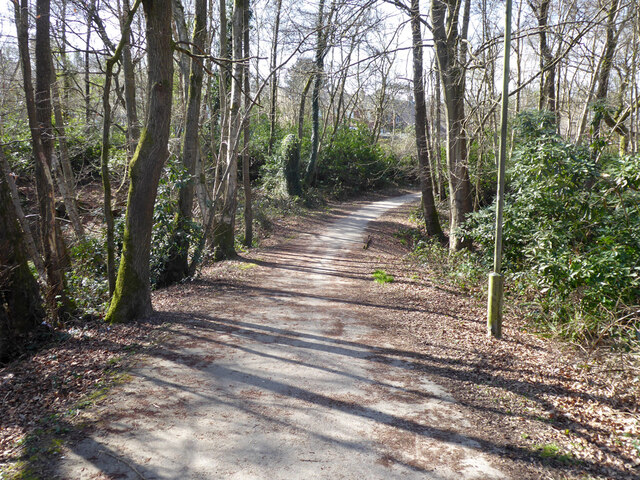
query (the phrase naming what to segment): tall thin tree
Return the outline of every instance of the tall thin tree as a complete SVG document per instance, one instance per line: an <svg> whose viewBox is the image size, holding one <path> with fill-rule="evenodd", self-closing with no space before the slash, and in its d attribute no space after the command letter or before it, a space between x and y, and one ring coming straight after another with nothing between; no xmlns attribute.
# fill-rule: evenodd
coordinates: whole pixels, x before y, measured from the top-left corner
<svg viewBox="0 0 640 480"><path fill-rule="evenodd" d="M187 110L182 151L182 163L188 175L188 179L180 188L171 249L169 253L169 257L163 268L159 283L165 285L180 281L189 274L188 257L190 244L189 239L189 234L191 227L193 204L195 188L195 175L199 152L199 125L203 78L203 57L207 35L207 0L196 0L194 23L192 38L192 54L188 86Z"/></svg>
<svg viewBox="0 0 640 480"><path fill-rule="evenodd" d="M29 27L28 23L29 11L27 0L14 0L18 45L21 61L27 113L32 140L33 151L35 158L36 185L40 215L40 241L44 259L44 264L47 274L48 288L46 300L49 307L55 310L61 299L66 304L64 293L65 283L64 272L68 264L66 249L56 217L53 179L51 170L53 149L53 133L51 119L51 106L50 87L51 81L50 16L50 5L48 0L39 0L37 4L36 35L36 89L34 89L31 77L32 73L29 53L28 34Z"/></svg>
<svg viewBox="0 0 640 480"><path fill-rule="evenodd" d="M413 85L415 105L415 131L420 180L422 195L422 206L424 213L426 230L428 235L440 238L444 237L439 221L434 199L432 179L429 157L430 153L426 135L428 130L423 73L423 49L419 0L411 0L411 19L413 66Z"/></svg>
<svg viewBox="0 0 640 480"><path fill-rule="evenodd" d="M250 171L250 165L251 161L249 149L250 137L250 117L248 114L252 103L250 93L250 15L249 2L247 1L243 15L244 32L243 35L244 60L243 82L244 86L244 104L245 114L243 124L243 142L242 165L243 187L245 200L244 211L245 230L244 243L245 247L251 247L253 240L253 220L252 197ZM270 135L274 131L270 129Z"/></svg>
<svg viewBox="0 0 640 480"><path fill-rule="evenodd" d="M240 136L242 130L241 119L242 83L243 63L242 59L243 53L242 45L243 41L243 12L246 7L247 0L235 0L232 18L232 55L231 98L225 136L228 142L226 154L224 175L222 179L223 183L223 201L219 220L216 224L214 232L214 256L216 260L231 258L236 255L234 240L237 198L237 178L238 174L237 165Z"/></svg>
<svg viewBox="0 0 640 480"><path fill-rule="evenodd" d="M470 15L470 0L465 0L464 9L462 15L463 0L431 0L432 31L435 45L437 64L444 96L444 102L447 126L447 163L449 172L450 214L449 247L453 252L470 246L470 240L459 233L459 229L464 223L468 214L472 211L472 196L467 161L467 143L464 125L466 120L465 111L466 70L467 43L466 38Z"/></svg>
<svg viewBox="0 0 640 480"><path fill-rule="evenodd" d="M168 156L168 143L170 127L173 84L173 57L171 24L172 12L172 0L143 0L142 4L145 11L147 48L149 103L147 119L130 167L130 185L128 195L123 242L123 247L115 290L106 318L111 323L126 322L148 315L152 310L149 273L150 245L154 205L157 193L157 189L163 166Z"/></svg>
<svg viewBox="0 0 640 480"><path fill-rule="evenodd" d="M275 133L277 116L277 96L278 90L277 59L279 36L282 0L276 0L276 10L274 22L273 34L271 50L271 71L273 72L271 80L271 88L270 109L269 113L270 121L270 129L269 136L268 153L272 154L275 137Z"/></svg>

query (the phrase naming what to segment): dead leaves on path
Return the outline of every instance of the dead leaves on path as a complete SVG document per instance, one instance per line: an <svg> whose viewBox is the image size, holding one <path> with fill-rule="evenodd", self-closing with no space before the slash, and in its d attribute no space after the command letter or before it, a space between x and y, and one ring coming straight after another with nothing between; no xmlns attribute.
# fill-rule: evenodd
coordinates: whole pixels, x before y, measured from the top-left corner
<svg viewBox="0 0 640 480"><path fill-rule="evenodd" d="M407 250L393 234L401 228L410 227L407 210L387 215L369 229L375 241L367 255L396 278L395 284L383 286L388 303L405 308L386 317L382 328L407 350L422 356L421 367L428 377L447 386L457 399L471 411L482 436L488 442L520 456L523 463L535 463L542 477L565 478L640 479L640 364L638 357L603 351L590 357L568 345L528 333L526 324L512 311L504 319L504 340L498 341L486 337L486 302L480 289L463 291L442 278L440 268L416 265L407 255ZM372 285L371 296L380 295L380 287Z"/></svg>
<svg viewBox="0 0 640 480"><path fill-rule="evenodd" d="M630 357L605 354L591 358L555 341L543 339L527 332L526 325L511 312L505 319L504 340L496 341L485 336L485 304L481 297L454 287L439 277L437 272L401 259L408 253L395 234L401 226L407 227L408 209L401 213L390 214L371 226L369 247L354 252L349 265L362 265L348 273L366 283L367 287L343 292L353 306L359 302L376 308L376 315L370 321L399 352L405 352L426 377L446 387L470 413L475 435L517 462L535 478L640 478L640 381L637 361ZM108 384L128 353L147 343L158 324L152 322L108 327L100 322L58 331L58 338L36 353L27 355L0 370L0 464L16 456L25 437L41 428L52 415L73 416L84 398ZM229 262L204 273L214 282L180 285L158 293L155 304L159 310L171 310L187 298L193 308L203 294L228 288L241 288L244 279L263 271L259 251L248 255L258 267L246 268L247 262ZM276 223L266 250L276 248L311 228L318 230L328 215L298 220L291 217ZM372 282L371 270L381 268L395 277L394 283L381 285Z"/></svg>
<svg viewBox="0 0 640 480"><path fill-rule="evenodd" d="M79 408L89 405L96 394L113 380L126 356L148 342L149 334L154 327L152 322L129 325L106 326L102 321L88 323L81 328L73 326L49 332L49 341L35 353L26 353L18 359L0 369L0 466L11 459L15 460L28 436L51 427L60 416L74 416Z"/></svg>

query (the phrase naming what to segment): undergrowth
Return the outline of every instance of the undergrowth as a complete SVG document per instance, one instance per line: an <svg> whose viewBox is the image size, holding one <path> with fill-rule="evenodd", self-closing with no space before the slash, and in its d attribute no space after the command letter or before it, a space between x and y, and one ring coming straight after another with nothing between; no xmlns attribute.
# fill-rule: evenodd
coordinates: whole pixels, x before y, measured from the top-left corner
<svg viewBox="0 0 640 480"><path fill-rule="evenodd" d="M517 308L540 333L555 335L589 348L607 345L623 351L638 351L640 344L640 157L621 157L605 150L602 145L582 146L574 145L555 134L554 117L545 112L526 112L516 119L517 144L508 167L503 229L503 274L505 278L505 306ZM400 233L411 245L417 258L459 286L486 285L487 274L492 270L494 244L495 208L493 204L471 214L459 233L473 241L474 250L450 253L441 243L423 238L419 231ZM423 222L418 211L412 220Z"/></svg>

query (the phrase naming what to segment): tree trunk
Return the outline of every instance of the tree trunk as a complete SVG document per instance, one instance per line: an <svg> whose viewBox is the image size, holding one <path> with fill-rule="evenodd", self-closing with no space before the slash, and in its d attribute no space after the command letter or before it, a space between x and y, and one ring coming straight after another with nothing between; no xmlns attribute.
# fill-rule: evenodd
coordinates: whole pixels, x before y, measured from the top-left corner
<svg viewBox="0 0 640 480"><path fill-rule="evenodd" d="M33 261L39 276L46 281L46 273L42 258L37 248L30 228L21 205L18 191L16 186L14 177L11 171L2 147L0 145L0 163L2 170L2 174L9 188L10 197L13 204L16 215L24 235L25 247L30 259ZM3 133L0 130L0 135ZM0 124L1 127L1 119Z"/></svg>
<svg viewBox="0 0 640 480"><path fill-rule="evenodd" d="M595 102L605 102L607 97L610 73L613 66L613 61L618 39L618 35L615 30L615 23L618 10L619 0L613 0L608 12L606 32L606 39L599 71L598 74L597 87L595 97ZM593 138L599 137L600 126L603 118L602 109L598 109L595 114L593 122Z"/></svg>
<svg viewBox="0 0 640 480"><path fill-rule="evenodd" d="M187 48L189 39L186 23L184 8L181 0L173 0L173 16L174 22L177 32L178 39L182 48ZM182 89L184 93L184 100L188 100L188 93L190 65L190 61L188 55L182 52L178 52L178 66L179 66Z"/></svg>
<svg viewBox="0 0 640 480"><path fill-rule="evenodd" d="M243 12L247 0L235 0L232 21L232 55L233 63L231 85L231 99L229 111L228 130L226 137L229 143L227 150L224 174L222 178L223 203L219 222L215 225L214 234L214 259L219 260L236 257L234 242L235 219L237 200L237 164L240 136L242 128L240 121L240 110L242 95L242 75L243 65L242 58L243 52L242 48L243 34Z"/></svg>
<svg viewBox="0 0 640 480"><path fill-rule="evenodd" d="M372 142L375 146L378 142L382 127L383 119L387 102L387 90L388 78L392 63L390 60L389 65L386 69L384 64L388 61L384 58L382 58L383 64L380 69L381 77L381 84L379 92L376 99L376 107L374 125L372 129ZM425 92L424 91L424 83L421 75L422 87L422 96L424 101ZM420 38L420 48L422 49L422 36L420 31L418 31ZM422 64L422 50L420 52L420 61ZM426 102L425 104L425 122L426 120ZM414 73L414 81L415 79L415 71Z"/></svg>
<svg viewBox="0 0 640 480"><path fill-rule="evenodd" d="M231 74L230 69L231 62L226 62L230 57L227 34L226 0L219 0L219 18L220 22L219 33L219 40L220 50L219 57L223 60L220 64L219 73L219 89L218 93L220 106L220 139L218 156L215 167L213 191L213 206L214 210L212 215L213 223L212 232L216 231L220 213L218 210L223 203L220 198L222 190L221 187L223 165L227 158L227 154L229 146L228 130L229 110L227 91L229 80ZM211 131L213 136L214 129L212 127Z"/></svg>
<svg viewBox="0 0 640 480"><path fill-rule="evenodd" d="M133 10L127 12L128 18L122 23L122 37L112 56L106 62L106 69L103 93L103 126L101 152L101 173L103 188L103 205L106 227L107 275L109 287L109 294L111 298L115 291L116 283L115 260L114 219L112 209L112 202L109 163L111 116L110 93L114 67L123 54L129 40L130 28L133 17L142 0L136 0Z"/></svg>
<svg viewBox="0 0 640 480"><path fill-rule="evenodd" d="M244 209L245 235L243 244L249 248L252 246L253 238L253 222L252 199L250 172L250 154L249 150L250 134L250 122L248 113L251 107L250 88L250 66L249 62L250 52L250 30L249 19L250 13L248 0L247 0L243 14L244 34L244 39L243 43L245 60L243 76L244 82L244 103L245 115L243 123L243 142L244 140L242 160L243 186L245 200ZM277 87L276 77L274 72L274 84ZM280 12L279 7L282 0L279 0L278 11L278 17ZM272 120L275 124L275 111Z"/></svg>
<svg viewBox="0 0 640 480"><path fill-rule="evenodd" d="M539 94L539 110L547 110L556 113L556 97L555 93L556 71L556 67L550 65L555 60L548 42L547 35L550 0L538 0L537 4L533 0L529 0L529 4L533 11L538 24L539 46L540 81Z"/></svg>
<svg viewBox="0 0 640 480"><path fill-rule="evenodd" d="M55 130L58 141L60 154L58 159L55 155L52 158L55 172L58 172L57 176L60 192L63 196L65 208L77 237L79 240L83 240L85 235L84 228L78 212L76 199L73 193L75 188L75 179L70 163L64 123L64 118L62 110L60 94L56 80L51 83L51 90L53 105L55 124ZM51 71L54 71L52 63Z"/></svg>
<svg viewBox="0 0 640 480"><path fill-rule="evenodd" d="M55 202L51 162L53 147L53 134L51 122L51 100L50 96L51 70L50 29L49 2L40 0L37 5L36 42L36 52L37 88L35 94L31 78L31 66L28 41L28 0L21 0L20 5L14 3L18 43L22 67L25 100L35 159L36 186L40 213L40 240L48 282L47 303L55 311L60 304L69 307L64 293L65 282L64 271L69 263L61 233L56 222Z"/></svg>
<svg viewBox="0 0 640 480"><path fill-rule="evenodd" d="M63 93L62 97L63 105L68 106L69 104L69 94L71 90L71 75L68 58L66 53L67 41L66 31L67 27L67 12L68 0L62 0L61 11L60 54L63 72Z"/></svg>
<svg viewBox="0 0 640 480"><path fill-rule="evenodd" d="M25 246L24 236L14 210L8 185L4 176L0 176L0 363L8 360L17 335L28 332L36 328L41 322L45 315L38 285L32 274L28 265L29 256Z"/></svg>
<svg viewBox="0 0 640 480"><path fill-rule="evenodd" d="M90 102L91 98L90 68L91 37L92 29L91 30L92 19L94 15L96 0L90 0L87 13L87 30L85 40L85 70L84 74L85 94L84 98L85 104L85 115L86 127L89 128L91 123L91 107Z"/></svg>
<svg viewBox="0 0 640 480"><path fill-rule="evenodd" d="M43 156L44 165L39 166L42 171L37 177L39 195L40 211L42 218L42 234L45 247L45 263L50 288L48 300L52 307L57 303L67 309L70 305L64 293L65 283L64 272L70 263L61 231L56 219L55 200L55 195L51 170L54 151L54 134L52 122L51 86L53 79L52 63L50 40L51 35L50 26L50 0L38 0L36 14L36 32L35 49L36 71L35 105Z"/></svg>
<svg viewBox="0 0 640 480"><path fill-rule="evenodd" d="M423 75L423 51L419 5L419 0L411 0L411 9L412 48L413 56L413 78L415 109L415 129L416 141L422 197L422 205L424 213L426 231L428 235L442 239L444 236L440 225L433 195L433 188L426 134L427 129L426 108Z"/></svg>
<svg viewBox="0 0 640 480"><path fill-rule="evenodd" d="M432 0L432 11L433 32L438 68L444 93L444 99L447 128L447 163L449 171L450 213L449 249L454 251L470 247L470 240L459 234L458 229L465 221L467 216L472 210L472 199L468 169L466 163L466 142L464 128L465 117L464 106L465 84L466 42L464 36L458 33L458 20L462 0ZM467 0L464 11L462 32L464 33L468 25L469 11L469 0Z"/></svg>
<svg viewBox="0 0 640 480"><path fill-rule="evenodd" d="M319 0L317 23L317 40L315 56L315 66L312 96L312 124L311 147L310 159L307 168L305 178L305 183L307 186L312 183L315 175L319 144L320 132L319 118L320 110L319 99L324 71L324 59L326 47L326 35L324 31L324 0Z"/></svg>
<svg viewBox="0 0 640 480"><path fill-rule="evenodd" d="M146 18L146 31L148 58L149 112L130 169L130 179L122 253L115 291L105 320L111 323L126 322L149 315L152 311L149 274L150 242L153 223L153 212L157 189L163 166L169 154L167 147L170 128L173 82L173 68L171 27L172 9L171 0L142 0Z"/></svg>
<svg viewBox="0 0 640 480"><path fill-rule="evenodd" d="M189 274L188 256L190 244L189 235L191 228L195 183L196 164L198 160L199 124L203 78L203 65L200 59L192 58L191 62L188 89L188 98L183 147L182 163L189 176L188 181L180 187L178 203L171 248L159 280L159 285L167 285L181 281ZM203 55L207 33L206 25L207 15L207 0L196 0L194 26L192 42L192 53L196 55Z"/></svg>
<svg viewBox="0 0 640 480"><path fill-rule="evenodd" d="M520 35L517 37L515 50L516 56L516 75L517 79L516 88L515 113L516 115L520 113L521 109L521 90L520 88L522 84L522 62L523 54L522 50L524 43ZM516 31L519 32L521 28L521 23L522 3L518 2L518 10L516 24ZM512 145L513 147L513 140Z"/></svg>
<svg viewBox="0 0 640 480"><path fill-rule="evenodd" d="M270 128L268 148L268 152L270 155L273 151L273 147L275 138L275 134L277 110L277 89L278 85L277 66L277 56L279 31L282 0L277 0L276 7L276 14L274 24L271 57L271 72L273 72L271 83L270 119Z"/></svg>
<svg viewBox="0 0 640 480"><path fill-rule="evenodd" d="M298 126L297 130L298 140L299 144L303 136L304 122L304 116L307 96L314 77L312 74L307 80L303 89L300 100L298 112Z"/></svg>
<svg viewBox="0 0 640 480"><path fill-rule="evenodd" d="M442 165L441 127L442 126L441 113L441 79L439 73L436 72L435 92L436 94L436 111L435 115L436 121L435 130L435 142L434 140L438 182L438 187L439 199L443 201L446 199L445 181L445 177Z"/></svg>
<svg viewBox="0 0 640 480"><path fill-rule="evenodd" d="M302 196L302 188L300 180L300 142L298 138L295 134L288 134L283 140L281 145L280 154L282 158L282 170L285 178L287 195L291 196Z"/></svg>
<svg viewBox="0 0 640 480"><path fill-rule="evenodd" d="M123 10L121 17L121 29L125 42L122 52L122 64L124 76L124 85L125 103L127 118L127 131L128 159L133 157L140 133L140 126L137 112L136 97L136 83L134 67L131 54L131 47L130 43L131 39L130 26L131 22L129 20L129 28L125 27L131 10L129 0L123 0L122 6ZM125 30L129 31L125 36Z"/></svg>
<svg viewBox="0 0 640 480"><path fill-rule="evenodd" d="M348 67L351 61L351 59L356 42L355 38L350 44L349 52L348 52L346 60L342 65L343 72L341 76L339 89L338 100L335 111L335 116L332 133L330 140L330 146L333 143L339 127L342 123L344 116L344 102L346 81L348 77Z"/></svg>

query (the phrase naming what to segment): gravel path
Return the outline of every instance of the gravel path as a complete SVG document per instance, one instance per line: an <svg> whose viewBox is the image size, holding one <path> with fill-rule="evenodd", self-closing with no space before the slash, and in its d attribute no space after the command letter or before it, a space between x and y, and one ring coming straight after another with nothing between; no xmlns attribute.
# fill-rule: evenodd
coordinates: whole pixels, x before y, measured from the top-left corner
<svg viewBox="0 0 640 480"><path fill-rule="evenodd" d="M131 372L132 380L117 388L96 414L98 418L93 434L66 448L55 472L60 478L79 479L477 479L510 478L498 467L497 452L483 451L473 437L472 426L448 392L413 368L410 353L397 350L368 325L376 307L350 301L358 286L352 253L363 249L363 233L367 223L391 209L419 198L416 194L374 202L331 224L319 234L305 233L283 246L237 266L241 271L250 270L252 282L228 283L207 279L177 288L179 299L161 315L169 318L165 342Z"/></svg>

